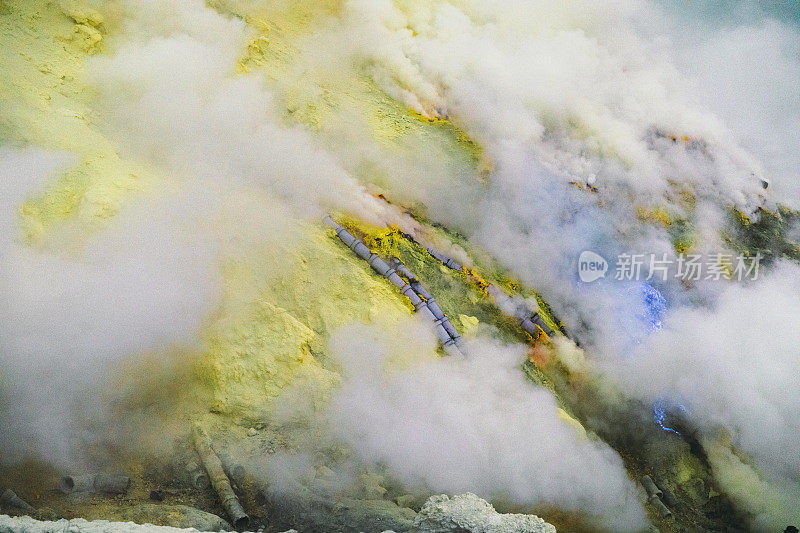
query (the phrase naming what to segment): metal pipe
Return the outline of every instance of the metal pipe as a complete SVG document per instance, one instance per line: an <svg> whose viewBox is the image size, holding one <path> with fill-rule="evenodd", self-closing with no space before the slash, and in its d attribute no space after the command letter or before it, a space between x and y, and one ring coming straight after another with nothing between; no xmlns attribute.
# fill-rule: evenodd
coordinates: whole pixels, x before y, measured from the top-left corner
<svg viewBox="0 0 800 533"><path fill-rule="evenodd" d="M540 333L540 330L536 324L529 318L524 318L520 323L521 327L534 338Z"/></svg>
<svg viewBox="0 0 800 533"><path fill-rule="evenodd" d="M395 258L394 265L399 274L404 277L410 282L419 281L415 274L410 271L398 258Z"/></svg>
<svg viewBox="0 0 800 533"><path fill-rule="evenodd" d="M208 475L200 463L196 453L192 451L186 467L190 482L193 487L199 490L204 490L210 487L211 483Z"/></svg>
<svg viewBox="0 0 800 533"><path fill-rule="evenodd" d="M486 290L497 306L504 314L511 316L519 320L522 328L534 338L542 331L549 336L553 336L553 330L547 325L536 311L532 311L524 301L507 295L500 287L494 284L490 284Z"/></svg>
<svg viewBox="0 0 800 533"><path fill-rule="evenodd" d="M350 233L342 226L337 223L327 214L324 218L325 223L334 229L339 239L361 258L367 261L376 272L398 287L403 294L408 297L414 307L416 312L421 314L427 319L432 321L438 338L445 352L449 355L463 355L449 331L454 329L437 305L432 310L429 302L422 298L412 286L399 275L398 271L369 249L365 244ZM416 284L416 277L412 275L414 279ZM448 321L445 327L444 321ZM405 268L405 272L410 272Z"/></svg>
<svg viewBox="0 0 800 533"><path fill-rule="evenodd" d="M554 336L554 329L550 328L537 312L530 319L543 330L550 337Z"/></svg>
<svg viewBox="0 0 800 533"><path fill-rule="evenodd" d="M418 296L425 300L429 309L436 319L440 322L442 327L459 348L463 350L463 340L458 332L438 305L433 296L422 283L416 275L412 272L397 258L393 258L392 265L398 273L407 279L411 287Z"/></svg>
<svg viewBox="0 0 800 533"><path fill-rule="evenodd" d="M429 254L441 262L447 267L457 271L463 271L463 265L462 265L453 259L431 248L425 247Z"/></svg>
<svg viewBox="0 0 800 533"><path fill-rule="evenodd" d="M59 487L61 491L67 494L78 492L98 492L110 494L121 494L126 493L131 484L130 477L123 475L102 473L98 473L94 475L70 476L69 475L62 477Z"/></svg>
<svg viewBox="0 0 800 533"><path fill-rule="evenodd" d="M244 466L238 463L227 453L217 453L218 456L226 474L231 481L234 488L238 490L244 491L245 488L244 484L247 476L247 472Z"/></svg>
<svg viewBox="0 0 800 533"><path fill-rule="evenodd" d="M533 325L537 326L550 337L554 336L555 331L546 324L537 311L527 310L526 316L520 316L516 313L509 313L501 308L503 312L518 319L523 322L522 326L527 332L533 336L538 335L539 332ZM460 263L430 247L423 245L415 240L411 235L403 234L410 242L413 242L425 249L428 253L447 267L459 271L464 271L465 269ZM493 288L501 293L508 300L512 300L512 298L504 294L500 289L493 285L489 285L487 289L490 293ZM470 278L474 278L474 274L468 268L466 271ZM502 307L499 303L497 307ZM524 322L529 319L529 323Z"/></svg>
<svg viewBox="0 0 800 533"><path fill-rule="evenodd" d="M71 476L67 475L62 477L59 486L62 493L69 494L75 492L94 492L94 475Z"/></svg>
<svg viewBox="0 0 800 533"><path fill-rule="evenodd" d="M384 261L376 254L372 253L365 244L350 233L342 226L336 223L330 216L326 215L323 220L334 229L339 239L352 250L361 258L367 261L374 270L379 274L385 277L396 286L408 297L412 300L412 304L416 307L421 303L421 300L413 294L413 289Z"/></svg>
<svg viewBox="0 0 800 533"><path fill-rule="evenodd" d="M660 497L664 494L657 486L649 475L646 475L641 478L641 483L645 489L649 497L656 496Z"/></svg>
<svg viewBox="0 0 800 533"><path fill-rule="evenodd" d="M231 522L237 530L244 530L248 527L250 519L240 503L223 468L221 461L209 443L208 437L199 425L195 425L193 429L193 438L195 448L214 488L220 501L231 519Z"/></svg>
<svg viewBox="0 0 800 533"><path fill-rule="evenodd" d="M439 307L435 300L431 296L427 301L428 306L435 317L436 316L441 322L442 326L453 340L457 343L461 342L461 337L448 318Z"/></svg>
<svg viewBox="0 0 800 533"><path fill-rule="evenodd" d="M101 492L111 494L121 494L127 491L131 484L131 480L128 476L113 474L97 473L94 478L94 488L96 492Z"/></svg>
<svg viewBox="0 0 800 533"><path fill-rule="evenodd" d="M662 517L668 517L673 515L670 509L666 507L660 498L656 495L652 495L649 499L649 501L656 509Z"/></svg>
<svg viewBox="0 0 800 533"><path fill-rule="evenodd" d="M554 331L546 323L537 312L529 309L526 304L517 301L517 299L506 295L500 288L491 283L486 289L497 305L504 313L520 320L522 328L532 336L538 335L540 330L550 336L554 336ZM446 266L454 270L463 271L463 266L454 260L435 250L427 247L424 247L432 256L441 262Z"/></svg>

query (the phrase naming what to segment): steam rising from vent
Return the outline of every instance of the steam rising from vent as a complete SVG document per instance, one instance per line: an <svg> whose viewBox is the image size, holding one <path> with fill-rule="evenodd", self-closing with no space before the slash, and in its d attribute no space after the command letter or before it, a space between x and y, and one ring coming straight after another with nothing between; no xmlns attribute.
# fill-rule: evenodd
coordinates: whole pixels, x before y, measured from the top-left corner
<svg viewBox="0 0 800 533"><path fill-rule="evenodd" d="M344 366L345 385L334 397L331 416L335 435L353 446L362 460L388 465L401 480L411 486L429 486L432 490L455 493L473 491L484 497L505 497L516 503L530 505L547 503L592 514L612 531L637 531L647 524L632 483L628 480L618 455L605 445L581 434L560 418L555 400L546 390L532 388L518 368L525 352L521 346L503 346L491 341L474 341L468 345L469 358L437 358L408 351L420 349L401 335L388 342L386 332L357 326L340 332L333 340L333 350ZM401 363L412 358L419 360L407 371ZM418 328L404 328L412 339Z"/></svg>
<svg viewBox="0 0 800 533"><path fill-rule="evenodd" d="M109 15L103 51L85 65L92 95L86 122L104 134L112 152L158 176L125 198L124 207L87 222L65 212L40 241L28 242L20 225L22 203L49 191L63 171L83 162L78 155L0 146L0 447L5 461L33 451L61 467L74 459L77 444L97 437L75 422L82 417L103 419L108 407L95 391L108 383L116 365L137 353L160 354L175 346L204 347L203 327L215 321L226 290L247 292L227 280L220 264L258 255L266 281L297 248L301 233L322 232L321 216L332 210L380 227L395 224L411 235L420 226L397 206L408 207L466 238L465 248L484 250L546 299L582 348L564 349L564 366L618 381L626 392L654 406L656 421L670 433L663 405L686 405L684 415L704 446L719 484L766 531L797 518L800 346L800 267L781 261L751 285L704 280L689 284L670 279L656 287L605 277L590 284L575 282L575 263L582 250L593 250L608 259L631 250L673 258L680 247L699 253L728 252L731 208L751 222L779 204L800 207L800 71L798 26L744 0L730 15L698 17L672 2L557 0L349 0L329 9L284 50L258 49L253 20L237 11L273 3L193 0L121 0L94 4ZM473 359L434 359L435 341L428 325L406 323L398 333L368 325L345 328L332 338L330 365L342 364L344 380L322 422L329 437L350 444L362 462L387 464L404 483L450 492L471 491L525 505L551 505L592 515L613 531L636 530L646 524L644 512L617 453L562 421L553 394L526 382L518 367L526 355L522 346L501 344L484 327L468 347ZM307 337L298 341L305 357L322 346L330 324L303 324L292 318ZM303 457L277 455L271 468L291 472L302 469ZM249 54L274 61L261 69L245 69Z"/></svg>
<svg viewBox="0 0 800 533"><path fill-rule="evenodd" d="M800 399L800 392L793 382L799 368L797 330L792 326L800 310L796 302L800 269L795 265L783 264L766 279L747 287L729 287L722 293L712 309L679 309L669 314L662 332L649 338L638 348L634 357L619 369L621 377L632 390L655 401L660 394L672 402L684 403L693 421L709 429L724 428L731 433L735 442L755 457L762 468L775 475L792 479L800 468L792 437L800 428L800 422L792 408Z"/></svg>
<svg viewBox="0 0 800 533"><path fill-rule="evenodd" d="M326 208L337 208L355 213L371 222L399 222L400 217L389 215L391 210L370 195L303 129L279 124L280 113L261 76L237 76L236 65L250 34L240 22L214 14L197 1L160 3L131 1L124 3L128 10L123 22L132 38L109 57L98 57L91 65L92 76L102 91L102 106L108 119L107 129L129 155L161 166L182 177L261 187L290 204L305 216L320 217Z"/></svg>
<svg viewBox="0 0 800 533"><path fill-rule="evenodd" d="M132 354L169 347L174 344L196 345L196 335L205 317L214 308L218 289L213 245L203 237L195 208L205 202L201 196L148 202L119 214L113 224L81 249L33 249L24 244L17 217L19 201L38 193L46 182L71 159L67 156L29 149L0 151L0 179L9 192L0 205L0 299L5 303L0 311L1 363L3 378L0 444L8 461L36 451L63 467L76 458L71 453L83 438L78 419L102 415L102 405L93 387L101 385L117 363ZM72 412L80 405L83 413Z"/></svg>

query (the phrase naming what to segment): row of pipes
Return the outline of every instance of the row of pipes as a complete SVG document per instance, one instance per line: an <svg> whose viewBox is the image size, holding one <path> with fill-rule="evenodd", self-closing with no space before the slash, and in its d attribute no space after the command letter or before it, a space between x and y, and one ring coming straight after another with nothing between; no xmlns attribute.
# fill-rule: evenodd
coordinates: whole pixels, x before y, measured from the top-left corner
<svg viewBox="0 0 800 533"><path fill-rule="evenodd" d="M397 259L393 259L391 266L379 256L371 251L363 242L334 221L330 216L326 216L324 222L333 228L339 239L359 257L364 260L379 274L396 286L411 302L416 312L430 320L434 325L435 331L445 353L452 356L464 356L462 339L431 295L414 274Z"/></svg>
<svg viewBox="0 0 800 533"><path fill-rule="evenodd" d="M338 238L360 258L367 262L373 270L397 287L411 302L416 312L424 316L432 322L443 350L449 355L463 357L466 352L463 339L439 306L433 296L416 275L396 257L391 258L388 263L359 239L333 220L329 215L323 219L335 231ZM219 457L214 451L204 430L198 425L193 426L193 441L199 462L192 456L187 466L192 483L198 489L213 487L235 528L241 530L247 527L249 520L236 495ZM535 337L541 330L552 336L552 331L536 312L531 311L516 299L506 295L497 285L489 284L487 292L501 310L513 308L517 310L514 314L524 330ZM426 248L429 253L447 267L462 272L464 267L456 261L434 250Z"/></svg>
<svg viewBox="0 0 800 533"><path fill-rule="evenodd" d="M522 300L508 295L496 284L488 284L485 289L488 294L498 308L507 315L507 309L513 309L510 315L518 320L522 328L535 339L542 331L551 338L554 334L554 332L541 317L537 311L531 310L527 304ZM466 269L460 263L436 250L426 246L423 246L428 253L447 267L458 272L462 272Z"/></svg>
<svg viewBox="0 0 800 533"><path fill-rule="evenodd" d="M387 263L360 240L334 221L330 216L325 216L325 222L334 229L339 239L359 257L364 260L379 274L396 286L411 302L416 312L424 316L432 322L443 349L448 355L464 357L466 351L463 339L439 306L433 296L416 275L395 256ZM198 455L192 454L187 467L193 485L200 490L213 487L235 528L239 530L245 529L249 523L249 517L240 504L220 459L211 446L209 438L201 427L195 423L192 433L194 448ZM550 336L553 332L535 311L531 311L523 301L507 295L498 285L483 282L487 293L501 311L513 309L513 316L519 320L522 328L535 338L541 330ZM101 492L116 494L127 492L131 480L126 476L101 473L87 476L63 476L60 487L64 493L83 492ZM28 510L34 509L9 489L0 496L0 503ZM465 268L459 263L435 250L425 247L429 253L447 267L460 272ZM645 482L645 487L650 493L652 488Z"/></svg>
<svg viewBox="0 0 800 533"><path fill-rule="evenodd" d="M360 240L334 221L330 216L325 216L325 222L334 229L339 239L361 258L368 262L373 269L399 288L412 302L416 311L429 316L435 325L437 334L445 352L451 355L464 355L464 344L462 338L436 303L433 297L416 276L398 258L393 258L391 266L371 250ZM521 328L536 340L542 332L551 338L555 333L542 318L538 311L532 310L524 300L507 295L499 286L480 279L487 293L501 311L517 320ZM447 267L458 272L464 272L466 268L457 261L427 246L422 246L428 253Z"/></svg>
<svg viewBox="0 0 800 533"><path fill-rule="evenodd" d="M193 444L203 468L207 475L203 474L193 458L188 465L192 483L198 488L206 488L210 485L214 489L234 528L239 531L246 530L250 522L250 518L243 508L234 490L220 458L212 447L209 437L199 424L195 424L192 429ZM233 470L242 467L234 467Z"/></svg>
<svg viewBox="0 0 800 533"><path fill-rule="evenodd" d="M480 277L454 259L430 247L417 242L411 235L403 233L405 238L423 248L433 257L450 269L460 272L465 272L479 285L487 292L501 312L508 315L510 314L505 310L513 307L514 311L510 316L518 320L521 326L533 339L537 339L542 331L549 337L553 337L555 333L540 316L538 311L530 309L526 303L520 299L509 296L497 285L488 283ZM388 204L392 203L383 195L378 196ZM509 302L513 306L508 306Z"/></svg>

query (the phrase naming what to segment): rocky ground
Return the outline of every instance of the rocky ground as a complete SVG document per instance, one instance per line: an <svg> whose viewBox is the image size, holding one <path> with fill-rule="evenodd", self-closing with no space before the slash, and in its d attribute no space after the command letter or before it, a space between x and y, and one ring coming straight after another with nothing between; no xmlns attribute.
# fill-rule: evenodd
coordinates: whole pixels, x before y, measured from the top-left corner
<svg viewBox="0 0 800 533"><path fill-rule="evenodd" d="M450 497L446 495L433 496L425 504L408 529L409 533L556 533L556 528L535 515L511 514L502 514L497 512L492 505L471 493ZM50 521L40 521L27 516L13 518L3 514L0 518L0 533L162 533L197 532L196 528L179 528L146 524L137 524L133 522L88 521L81 519ZM282 533L297 533L295 529ZM388 530L382 533L395 533Z"/></svg>

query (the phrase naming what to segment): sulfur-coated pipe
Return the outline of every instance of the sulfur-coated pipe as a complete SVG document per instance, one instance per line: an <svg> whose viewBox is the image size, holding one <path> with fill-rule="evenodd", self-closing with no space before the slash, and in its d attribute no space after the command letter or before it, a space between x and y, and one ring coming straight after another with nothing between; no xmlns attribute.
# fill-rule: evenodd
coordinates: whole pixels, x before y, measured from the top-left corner
<svg viewBox="0 0 800 533"><path fill-rule="evenodd" d="M410 284L401 277L398 272L372 251L360 240L347 231L344 227L336 223L330 216L326 215L323 221L334 229L339 239L361 258L367 261L376 272L398 287L403 294L408 297L414 307L415 311L433 322L438 339L445 353L454 356L463 356L463 354L443 324L443 320L437 317L429 307L427 302L417 294Z"/></svg>
<svg viewBox="0 0 800 533"><path fill-rule="evenodd" d="M653 505L662 517L669 517L673 514L671 510L665 506L661 499L655 494L651 496L648 501Z"/></svg>
<svg viewBox="0 0 800 533"><path fill-rule="evenodd" d="M426 248L427 252L441 262L447 267L457 271L462 271L464 266L453 259L431 248Z"/></svg>
<svg viewBox="0 0 800 533"><path fill-rule="evenodd" d="M205 490L211 486L210 480L207 473L200 463L196 453L191 451L191 455L187 463L186 470L188 474L191 485L198 490Z"/></svg>
<svg viewBox="0 0 800 533"><path fill-rule="evenodd" d="M243 531L248 527L250 520L239 501L224 470L222 463L210 444L208 437L199 425L195 425L193 429L193 439L195 448L208 475L212 485L236 530Z"/></svg>
<svg viewBox="0 0 800 533"><path fill-rule="evenodd" d="M491 283L487 288L487 292L497 306L502 312L519 320L522 328L534 338L542 331L551 337L554 332L542 319L536 311L530 310L526 304L518 299L507 295L501 288Z"/></svg>
<svg viewBox="0 0 800 533"><path fill-rule="evenodd" d="M464 351L463 340L455 328L436 302L433 296L415 274L408 269L398 258L393 258L391 264L400 275L406 279L416 294L424 300L437 321L440 321L443 328L462 352Z"/></svg>
<svg viewBox="0 0 800 533"><path fill-rule="evenodd" d="M641 478L641 483L645 489L649 497L655 496L662 497L663 493L656 485L652 479L649 475L646 475Z"/></svg>

